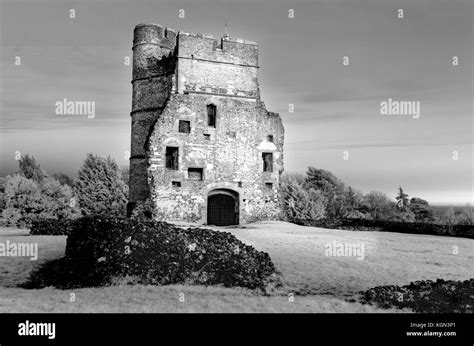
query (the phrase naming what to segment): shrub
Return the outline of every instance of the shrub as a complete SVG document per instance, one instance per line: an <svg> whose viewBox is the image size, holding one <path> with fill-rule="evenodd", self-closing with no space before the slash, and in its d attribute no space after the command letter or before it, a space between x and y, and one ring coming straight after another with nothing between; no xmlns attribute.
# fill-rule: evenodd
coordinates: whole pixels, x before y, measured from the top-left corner
<svg viewBox="0 0 474 346"><path fill-rule="evenodd" d="M133 219L152 219L153 217L156 213L153 202L149 199L144 200L146 201L138 201L134 207L131 213L130 217Z"/></svg>
<svg viewBox="0 0 474 346"><path fill-rule="evenodd" d="M117 164L111 157L103 158L92 154L88 154L84 162L82 167L78 173L78 177L74 181L74 190L78 199L82 215L101 215L120 216L126 214L126 207L128 191L128 187L122 179L120 170Z"/></svg>
<svg viewBox="0 0 474 346"><path fill-rule="evenodd" d="M276 269L267 253L257 251L251 246L245 244L229 233L196 228L183 229L163 222L101 217L82 217L75 222L67 240L66 257L49 263L34 273L26 287L35 288L53 285L60 288L84 287L109 285L128 277L133 277L136 283L161 285L172 284L193 284L235 286L254 288L263 288L276 278Z"/></svg>

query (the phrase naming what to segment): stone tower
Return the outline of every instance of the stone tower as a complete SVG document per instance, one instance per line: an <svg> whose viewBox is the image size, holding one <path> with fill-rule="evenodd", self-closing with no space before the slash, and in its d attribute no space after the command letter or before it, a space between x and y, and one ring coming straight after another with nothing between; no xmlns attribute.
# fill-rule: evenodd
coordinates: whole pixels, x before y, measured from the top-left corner
<svg viewBox="0 0 474 346"><path fill-rule="evenodd" d="M283 152L284 130L280 116L276 113L268 112L260 98L258 79L258 47L256 43L224 36L219 42L211 36L174 31L155 24L139 24L134 29L133 60L132 132L130 166L130 210L139 202L150 199L157 214L169 220L181 220L220 225L242 224L265 216L271 218L278 214L278 191L280 175L283 171Z"/></svg>

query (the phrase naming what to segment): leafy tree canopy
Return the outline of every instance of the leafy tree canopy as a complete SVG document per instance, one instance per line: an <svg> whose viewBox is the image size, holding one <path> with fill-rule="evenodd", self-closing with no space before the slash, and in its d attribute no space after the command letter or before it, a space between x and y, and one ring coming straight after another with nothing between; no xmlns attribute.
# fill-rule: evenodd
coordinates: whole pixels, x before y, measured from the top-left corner
<svg viewBox="0 0 474 346"><path fill-rule="evenodd" d="M112 215L121 215L125 213L128 191L128 187L122 179L120 170L115 160L110 157L104 158L97 155L87 154L86 158L81 169L79 170L77 178L74 181L74 187L82 214L87 215L103 214Z"/></svg>

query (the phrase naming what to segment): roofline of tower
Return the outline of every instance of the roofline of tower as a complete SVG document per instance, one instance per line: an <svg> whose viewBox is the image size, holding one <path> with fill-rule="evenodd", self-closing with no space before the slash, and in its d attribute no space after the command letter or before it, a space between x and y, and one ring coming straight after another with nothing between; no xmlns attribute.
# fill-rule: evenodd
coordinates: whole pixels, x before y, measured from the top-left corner
<svg viewBox="0 0 474 346"><path fill-rule="evenodd" d="M233 42L247 45L251 45L258 46L256 42L228 36L229 35L225 35L221 37L221 41ZM177 34L178 36L182 35L196 37L205 38L210 39L217 40L216 36L197 33L183 31L179 31Z"/></svg>
<svg viewBox="0 0 474 346"><path fill-rule="evenodd" d="M162 32L170 31L174 33L178 36L181 35L211 39L217 40L216 36L210 35L190 32L184 31L180 31L176 32L174 29L168 28L158 24L154 23L140 23L135 26L135 29L146 26L154 26L160 28ZM231 37L226 34L221 37L221 41L240 43L241 44L259 46L256 42L243 39L239 38Z"/></svg>

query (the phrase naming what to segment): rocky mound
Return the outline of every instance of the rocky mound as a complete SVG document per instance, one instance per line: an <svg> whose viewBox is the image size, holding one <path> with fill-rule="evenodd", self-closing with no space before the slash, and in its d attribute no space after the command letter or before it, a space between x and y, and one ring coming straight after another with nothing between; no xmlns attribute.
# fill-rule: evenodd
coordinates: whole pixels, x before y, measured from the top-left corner
<svg viewBox="0 0 474 346"><path fill-rule="evenodd" d="M45 264L32 274L30 281L24 286L31 288L50 286L61 288L88 287L109 285L123 279L135 283L160 285L185 283L190 284L236 286L251 288L265 288L269 282L275 283L277 276L275 267L267 253L258 251L251 246L245 244L229 233L196 228L183 229L166 223L146 220L135 220L122 218L84 217L75 221L69 232L65 257Z"/></svg>
<svg viewBox="0 0 474 346"><path fill-rule="evenodd" d="M360 301L363 303L369 303L374 304L382 308L389 308L393 307L402 308L409 308L416 312L427 313L472 313L474 302L474 279L463 281L442 280L438 278L437 282L432 280L411 282L408 286L379 286L360 293L362 294Z"/></svg>

